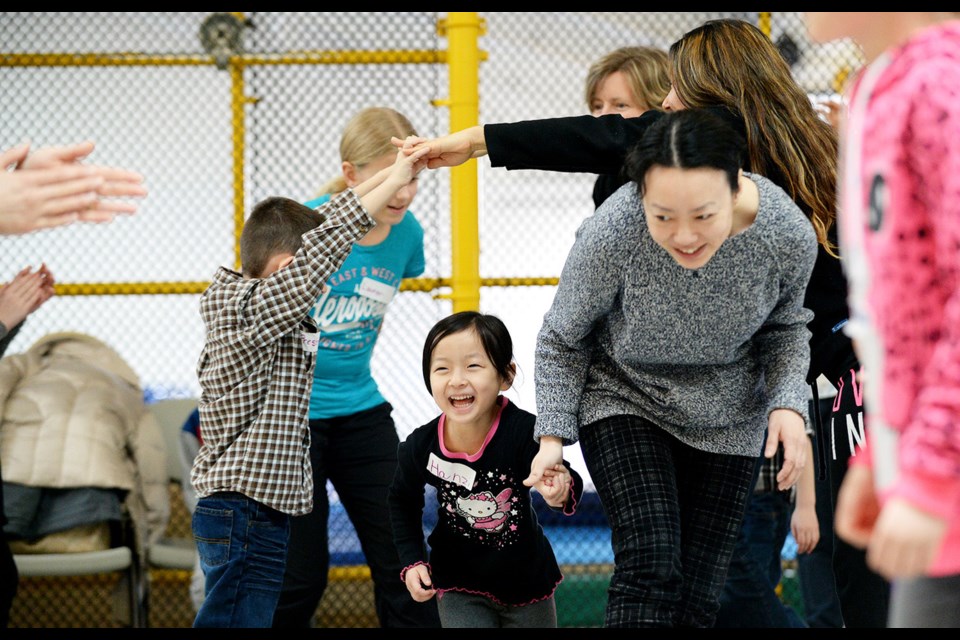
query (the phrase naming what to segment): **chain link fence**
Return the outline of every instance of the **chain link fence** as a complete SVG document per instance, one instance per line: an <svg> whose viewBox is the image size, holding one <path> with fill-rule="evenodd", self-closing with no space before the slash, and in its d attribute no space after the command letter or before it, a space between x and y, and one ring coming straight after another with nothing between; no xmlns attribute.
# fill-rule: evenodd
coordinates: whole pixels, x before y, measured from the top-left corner
<svg viewBox="0 0 960 640"><path fill-rule="evenodd" d="M98 144L89 161L142 171L149 192L136 215L105 225L77 225L16 237L0 237L0 282L25 266L47 262L60 284L57 296L29 318L7 353L25 350L51 332L76 331L96 336L116 349L140 375L146 400L199 394L195 366L204 339L197 299L219 265L236 266L235 245L243 217L260 198L279 194L306 201L339 169L338 138L350 115L367 106L388 105L406 114L422 136L438 136L450 130L447 109L438 104L449 95L446 42L438 28L444 12L325 12L218 14L206 12L0 12L0 149L28 140L36 147L92 139ZM482 17L479 122L499 122L589 113L582 96L587 67L606 52L626 44L666 48L688 30L710 18L737 17L759 24L791 59L796 77L814 99L835 94L861 61L853 44L811 45L799 13L488 12ZM520 374L510 398L534 412L533 342L578 225L594 211L591 196L594 175L498 170L479 160L480 276L505 285L483 287L480 310L501 316L513 334ZM408 282L394 301L374 356L374 374L392 405L401 438L434 416L437 408L421 383L420 354L426 331L453 307L434 285L451 271L449 171L424 173L413 209L425 230L426 273L418 281ZM544 521L568 577L556 593L561 626L599 626L613 557L600 506L576 527ZM370 579L361 562L336 566L316 619L320 626L376 626ZM192 621L185 576L168 575L153 582L151 626L183 626ZM330 546L353 559L359 545L333 496ZM20 597L11 622L14 626L62 626L51 618L26 616ZM86 626L78 606L63 626ZM784 588L784 598L799 603L799 592ZM109 616L88 626L112 626ZM568 455L577 464L577 446Z"/></svg>

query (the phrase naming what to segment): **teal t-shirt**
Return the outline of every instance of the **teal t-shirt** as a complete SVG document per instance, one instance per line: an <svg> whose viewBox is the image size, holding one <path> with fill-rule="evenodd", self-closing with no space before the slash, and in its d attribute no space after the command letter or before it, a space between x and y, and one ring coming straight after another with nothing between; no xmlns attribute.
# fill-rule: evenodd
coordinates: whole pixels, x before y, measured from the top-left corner
<svg viewBox="0 0 960 640"><path fill-rule="evenodd" d="M399 224L394 225L386 239L375 246L354 245L340 269L327 280L327 288L310 312L319 327L320 335L309 412L310 419L324 419L348 415L371 408L386 401L371 374L372 353L388 304L399 289L402 279L420 276L424 271L423 228L409 209ZM315 208L330 199L328 195L305 202L306 206Z"/></svg>

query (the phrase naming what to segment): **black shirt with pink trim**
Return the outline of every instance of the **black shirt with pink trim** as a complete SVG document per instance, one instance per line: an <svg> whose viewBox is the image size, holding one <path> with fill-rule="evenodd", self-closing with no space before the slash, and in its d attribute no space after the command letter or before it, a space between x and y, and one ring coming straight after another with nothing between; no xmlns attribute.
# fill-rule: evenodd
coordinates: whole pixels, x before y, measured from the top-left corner
<svg viewBox="0 0 960 640"><path fill-rule="evenodd" d="M434 585L441 592L451 590L486 596L503 605L524 605L550 597L563 578L552 548L539 522L531 501L530 488L523 485L539 447L533 436L535 416L500 397L500 412L482 448L472 455L447 451L442 442L443 415L414 430L399 447L399 466L390 490L389 508L396 543L404 570L428 560L424 551L423 520L425 487L431 485L437 489L438 508L436 525L429 535L429 564ZM578 473L565 461L573 479L571 494L562 510L565 515L573 515L582 494L583 483Z"/></svg>

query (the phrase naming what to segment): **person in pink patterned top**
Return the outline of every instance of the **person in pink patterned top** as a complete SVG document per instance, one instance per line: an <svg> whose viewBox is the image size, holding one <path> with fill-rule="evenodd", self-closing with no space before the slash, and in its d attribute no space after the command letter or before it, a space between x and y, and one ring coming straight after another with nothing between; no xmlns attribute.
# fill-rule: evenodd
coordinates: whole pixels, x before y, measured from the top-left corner
<svg viewBox="0 0 960 640"><path fill-rule="evenodd" d="M835 523L838 536L867 550L867 562L892 582L890 627L960 627L960 20L957 13L906 12L894 13L806 13L810 35L818 42L849 36L863 48L867 63L848 89L849 106L842 142L843 173L839 234L850 291L851 319L846 329L854 340L863 367L862 392L869 410L865 445L854 459L838 496Z"/></svg>

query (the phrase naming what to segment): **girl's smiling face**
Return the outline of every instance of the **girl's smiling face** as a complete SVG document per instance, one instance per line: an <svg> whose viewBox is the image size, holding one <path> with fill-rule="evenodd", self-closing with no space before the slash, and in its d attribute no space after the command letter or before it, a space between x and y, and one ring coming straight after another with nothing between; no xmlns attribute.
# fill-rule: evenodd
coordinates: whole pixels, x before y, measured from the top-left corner
<svg viewBox="0 0 960 640"><path fill-rule="evenodd" d="M509 389L511 382L503 380L487 354L475 329L470 329L444 336L434 347L430 362L430 375L431 393L437 405L445 415L448 425L466 425L488 427L492 423L497 411L497 399L500 392Z"/></svg>

